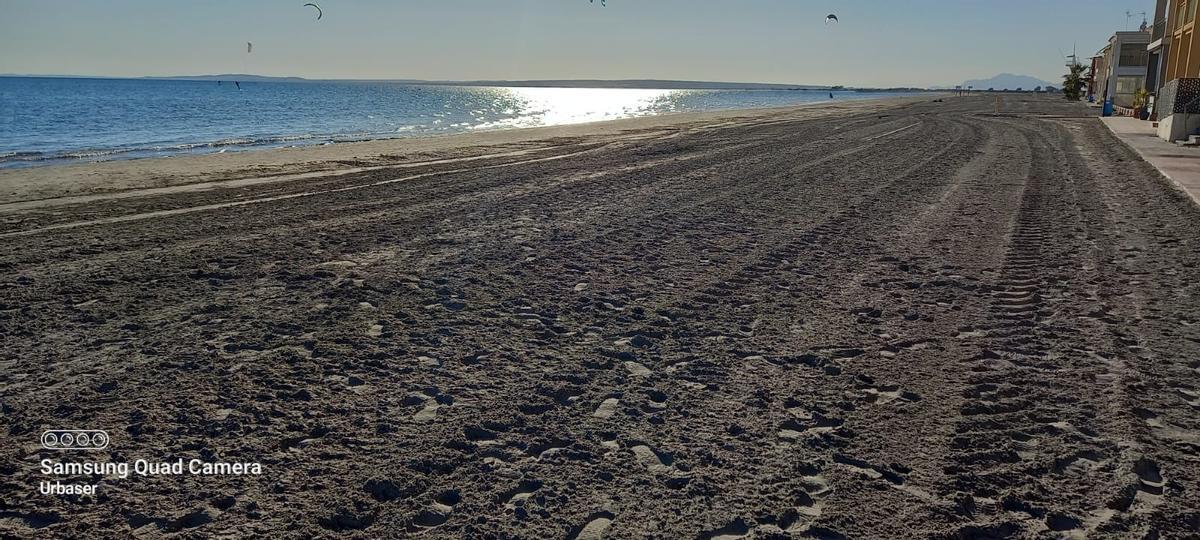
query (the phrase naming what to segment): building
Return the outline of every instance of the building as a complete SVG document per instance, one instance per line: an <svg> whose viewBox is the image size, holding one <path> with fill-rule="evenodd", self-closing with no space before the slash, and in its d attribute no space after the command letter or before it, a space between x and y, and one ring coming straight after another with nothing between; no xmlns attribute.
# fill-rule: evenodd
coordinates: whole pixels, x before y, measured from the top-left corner
<svg viewBox="0 0 1200 540"><path fill-rule="evenodd" d="M1151 28L1151 41L1147 47L1148 57L1145 81L1145 87L1152 96L1157 96L1159 90L1165 81L1171 38L1171 33L1167 32L1168 27L1169 7L1171 0L1157 0L1154 16L1154 22Z"/></svg>
<svg viewBox="0 0 1200 540"><path fill-rule="evenodd" d="M1146 86L1147 67L1149 58L1147 48L1150 43L1151 32L1147 31L1133 31L1129 32L1118 32L1111 37L1108 46L1099 53L1103 56L1104 70L1101 75L1097 76L1103 92L1100 97L1101 101L1112 99L1115 106L1123 107L1133 107L1136 93ZM1199 0L1189 0L1194 2Z"/></svg>
<svg viewBox="0 0 1200 540"><path fill-rule="evenodd" d="M1112 46L1108 45L1097 53L1092 59L1092 66L1089 78L1089 101L1103 103L1106 96L1109 69L1108 68Z"/></svg>
<svg viewBox="0 0 1200 540"><path fill-rule="evenodd" d="M1183 78L1195 78L1200 76L1200 51L1196 51L1197 45L1194 33L1194 28L1197 6L1197 0L1166 0L1170 8L1167 22L1171 35L1171 42L1175 44L1175 50L1168 57L1164 78L1168 81Z"/></svg>
<svg viewBox="0 0 1200 540"><path fill-rule="evenodd" d="M1098 100L1100 93L1098 93L1099 85L1098 79L1104 71L1102 54L1090 58L1090 68L1087 74L1087 84L1086 98L1088 102L1095 102Z"/></svg>
<svg viewBox="0 0 1200 540"><path fill-rule="evenodd" d="M1159 121L1158 134L1161 138L1172 141L1181 139L1196 133L1200 126L1200 40L1196 37L1195 28L1197 5L1200 0L1159 0L1165 9L1164 39L1169 39L1169 46L1163 59L1162 83L1158 85L1155 112Z"/></svg>

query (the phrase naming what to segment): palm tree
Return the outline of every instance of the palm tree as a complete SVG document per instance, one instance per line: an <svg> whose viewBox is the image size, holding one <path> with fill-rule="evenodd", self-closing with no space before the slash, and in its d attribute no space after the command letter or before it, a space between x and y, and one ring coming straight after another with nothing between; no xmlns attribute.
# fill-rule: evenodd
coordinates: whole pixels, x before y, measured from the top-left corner
<svg viewBox="0 0 1200 540"><path fill-rule="evenodd" d="M1086 80L1083 74L1088 68L1082 64L1075 63L1068 66L1070 70L1068 74L1064 75L1064 83L1063 92L1067 100L1074 101L1079 101L1083 95L1083 89L1086 84Z"/></svg>

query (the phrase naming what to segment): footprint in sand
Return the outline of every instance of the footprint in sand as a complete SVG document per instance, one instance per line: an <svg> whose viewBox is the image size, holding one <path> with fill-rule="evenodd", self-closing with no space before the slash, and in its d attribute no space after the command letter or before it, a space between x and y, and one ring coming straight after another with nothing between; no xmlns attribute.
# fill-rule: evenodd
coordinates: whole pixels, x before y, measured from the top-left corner
<svg viewBox="0 0 1200 540"><path fill-rule="evenodd" d="M668 396L664 393L655 389L642 390L643 392L649 400L645 405L650 409L660 410L667 408L667 404Z"/></svg>
<svg viewBox="0 0 1200 540"><path fill-rule="evenodd" d="M408 401L416 401L416 404L423 404L422 409L413 415L412 420L419 422L429 422L436 418L437 412L441 406L436 399L424 394L414 393L409 396Z"/></svg>
<svg viewBox="0 0 1200 540"><path fill-rule="evenodd" d="M594 412L593 417L605 419L610 418L614 414L619 403L619 399L615 398L608 398L602 402Z"/></svg>
<svg viewBox="0 0 1200 540"><path fill-rule="evenodd" d="M652 371L642 364L632 361L627 361L623 363L625 366L633 376L642 377L647 377L652 375Z"/></svg>
<svg viewBox="0 0 1200 540"><path fill-rule="evenodd" d="M897 486L903 485L905 481L903 477L895 470L896 466L887 467L883 466L877 466L860 459L843 454L834 454L833 458L835 463L842 465L847 470L873 480L883 479Z"/></svg>
<svg viewBox="0 0 1200 540"><path fill-rule="evenodd" d="M1053 469L1055 473L1080 477L1084 477L1092 473L1099 466L1105 457L1094 451L1086 450L1073 453L1072 455L1064 456L1056 459L1054 465ZM1020 457L1023 453L1019 450L1018 454Z"/></svg>
<svg viewBox="0 0 1200 540"><path fill-rule="evenodd" d="M705 540L736 540L748 537L751 531L750 527L746 523L741 517L732 522L716 530L703 532L700 537Z"/></svg>
<svg viewBox="0 0 1200 540"><path fill-rule="evenodd" d="M681 472L673 466L673 458L670 454L660 453L646 445L634 445L631 449L639 463L653 474L660 477L664 485L672 489L681 489L689 484L691 480L690 476Z"/></svg>
<svg viewBox="0 0 1200 540"><path fill-rule="evenodd" d="M833 432L843 425L844 421L840 419L826 417L818 413L806 414L793 412L799 418L786 420L781 424L777 435L782 439L790 441L798 441L802 439L808 434L821 434Z"/></svg>
<svg viewBox="0 0 1200 540"><path fill-rule="evenodd" d="M608 432L600 434L600 444L610 451L615 451L620 449L620 444L616 438L616 434L611 432Z"/></svg>
<svg viewBox="0 0 1200 540"><path fill-rule="evenodd" d="M573 536L574 540L603 540L606 536L615 516L608 512L601 512L593 515L589 521Z"/></svg>
<svg viewBox="0 0 1200 540"><path fill-rule="evenodd" d="M874 386L869 383L860 385L861 392L865 393L865 398L869 401L876 404L885 404L895 402L914 402L922 400L920 395L912 392L902 391L900 385L882 385Z"/></svg>
<svg viewBox="0 0 1200 540"><path fill-rule="evenodd" d="M543 483L537 480L522 480L518 486L502 495L501 499L507 501L505 506L509 509L513 509L524 504L524 501L528 500L534 493L542 487Z"/></svg>
<svg viewBox="0 0 1200 540"><path fill-rule="evenodd" d="M636 445L630 448L639 463L644 466L653 473L660 474L666 474L673 471L673 467L669 466L673 459L668 455L661 455L653 449L645 445Z"/></svg>
<svg viewBox="0 0 1200 540"><path fill-rule="evenodd" d="M1152 460L1145 458L1141 458L1134 464L1134 471L1138 476L1141 486L1141 491L1154 495L1162 495L1165 486L1165 482L1157 463Z"/></svg>
<svg viewBox="0 0 1200 540"><path fill-rule="evenodd" d="M414 421L421 422L429 422L436 418L437 412L440 407L436 402L431 400L430 402L412 417Z"/></svg>
<svg viewBox="0 0 1200 540"><path fill-rule="evenodd" d="M414 524L421 527L430 528L439 526L445 523L449 518L453 511L453 507L460 502L461 496L457 490L448 490L438 495L430 506L420 512L413 520Z"/></svg>
<svg viewBox="0 0 1200 540"><path fill-rule="evenodd" d="M821 516L824 504L823 500L831 491L826 479L818 474L819 470L813 468L811 476L801 476L800 481L801 491L797 492L792 508L787 510L779 517L778 524L779 528L786 532L794 534L807 532L813 524L813 520Z"/></svg>

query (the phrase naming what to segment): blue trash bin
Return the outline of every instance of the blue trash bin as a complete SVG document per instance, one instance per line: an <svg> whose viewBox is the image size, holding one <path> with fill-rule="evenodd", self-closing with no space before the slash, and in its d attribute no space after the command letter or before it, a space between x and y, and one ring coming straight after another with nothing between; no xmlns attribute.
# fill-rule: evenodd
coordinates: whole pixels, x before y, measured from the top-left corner
<svg viewBox="0 0 1200 540"><path fill-rule="evenodd" d="M1114 107L1113 100L1110 98L1104 101L1103 107L1102 116L1107 117L1113 116L1114 111Z"/></svg>

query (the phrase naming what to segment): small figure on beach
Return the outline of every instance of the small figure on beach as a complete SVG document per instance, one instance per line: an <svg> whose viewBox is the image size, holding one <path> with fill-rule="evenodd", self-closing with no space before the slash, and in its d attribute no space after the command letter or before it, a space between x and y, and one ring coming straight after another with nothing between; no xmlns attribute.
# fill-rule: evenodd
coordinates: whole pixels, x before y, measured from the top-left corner
<svg viewBox="0 0 1200 540"><path fill-rule="evenodd" d="M832 92L830 92L829 95L829 99L834 99L834 96Z"/></svg>

